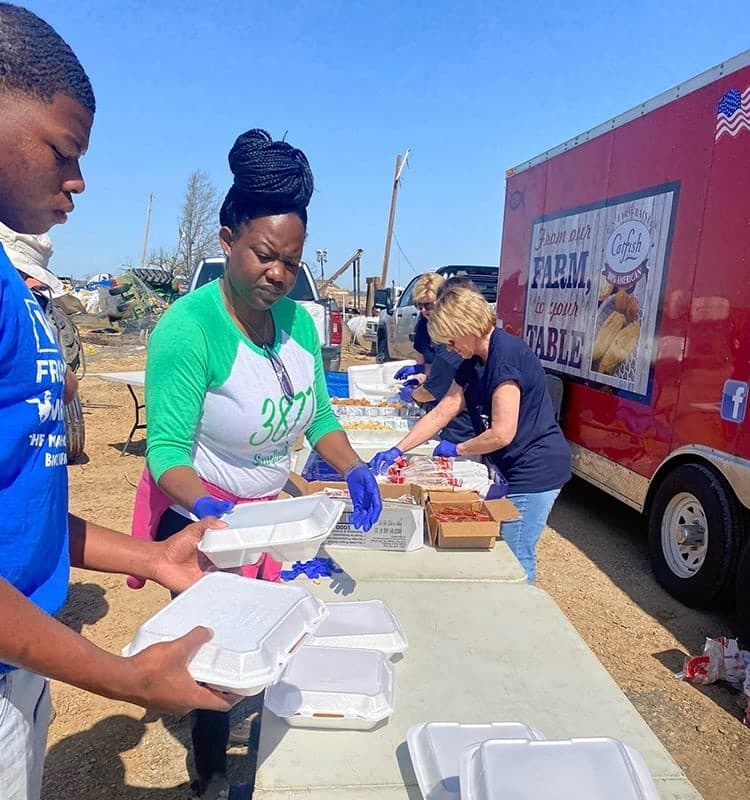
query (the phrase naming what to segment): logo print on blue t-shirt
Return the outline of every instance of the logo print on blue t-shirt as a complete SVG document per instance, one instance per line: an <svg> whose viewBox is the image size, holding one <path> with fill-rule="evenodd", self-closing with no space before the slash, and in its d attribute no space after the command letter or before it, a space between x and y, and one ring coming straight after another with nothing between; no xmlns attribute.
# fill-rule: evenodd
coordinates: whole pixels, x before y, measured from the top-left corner
<svg viewBox="0 0 750 800"><path fill-rule="evenodd" d="M720 413L722 419L736 423L740 423L744 422L748 401L748 383L735 380L727 380L724 384L722 396Z"/></svg>
<svg viewBox="0 0 750 800"><path fill-rule="evenodd" d="M55 336L49 321L36 300L32 299L25 299L27 311L31 320L38 353L52 353L59 354L59 350Z"/></svg>
<svg viewBox="0 0 750 800"><path fill-rule="evenodd" d="M52 414L54 407L51 398L52 394L50 390L44 390L42 399L36 397L28 399L24 402L31 404L36 404L40 423L48 420Z"/></svg>

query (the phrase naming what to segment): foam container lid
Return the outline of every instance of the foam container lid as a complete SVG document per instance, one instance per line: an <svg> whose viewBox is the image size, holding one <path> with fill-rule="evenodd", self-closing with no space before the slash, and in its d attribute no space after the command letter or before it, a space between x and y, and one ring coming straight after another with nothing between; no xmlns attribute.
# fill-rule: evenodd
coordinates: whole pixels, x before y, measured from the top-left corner
<svg viewBox="0 0 750 800"><path fill-rule="evenodd" d="M280 681L266 691L265 704L277 716L286 718L298 715L309 717L317 715L340 715L346 718L359 718L375 723L389 716L394 711L394 670L384 654L376 650L353 648L303 647L288 665Z"/></svg>
<svg viewBox="0 0 750 800"><path fill-rule="evenodd" d="M221 568L237 567L257 562L264 552L281 561L300 560L314 557L320 545L331 532L345 509L345 503L322 494L256 503L240 504L222 518L228 528L207 529L197 547Z"/></svg>
<svg viewBox="0 0 750 800"><path fill-rule="evenodd" d="M448 722L430 722L418 724L410 728L407 734L407 742L418 785L425 800L459 800L459 769L462 753L469 747L491 739L529 739L540 740L544 738L541 733L525 724L513 722L476 724Z"/></svg>
<svg viewBox="0 0 750 800"><path fill-rule="evenodd" d="M388 605L383 600L368 600L370 601L334 602L326 604L328 615L316 632L306 644L314 647L361 648L378 650L388 655L404 652L408 646L406 637L397 619Z"/></svg>
<svg viewBox="0 0 750 800"><path fill-rule="evenodd" d="M463 753L460 765L460 788L462 800L489 800L505 797L515 800L659 800L659 795L641 754L619 741L611 738L579 738L555 741L490 740L470 747Z"/></svg>
<svg viewBox="0 0 750 800"><path fill-rule="evenodd" d="M278 679L294 651L319 625L327 613L325 605L303 588L249 579L234 574L215 572L206 575L144 623L121 653L126 656L134 655L152 644L176 639L201 624L213 630L213 639L200 647L189 663L187 668L194 679L214 687L248 695L255 694Z"/></svg>

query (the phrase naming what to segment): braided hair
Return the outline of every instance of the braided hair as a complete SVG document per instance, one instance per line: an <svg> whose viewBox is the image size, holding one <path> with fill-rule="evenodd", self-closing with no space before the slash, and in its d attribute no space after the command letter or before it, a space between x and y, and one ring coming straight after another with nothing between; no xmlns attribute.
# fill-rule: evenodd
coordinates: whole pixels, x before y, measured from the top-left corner
<svg viewBox="0 0 750 800"><path fill-rule="evenodd" d="M93 115L95 111L95 99L90 81L79 61L69 46L50 25L25 8L6 3L0 3L0 91L15 92L46 102L52 102L54 95L59 92L70 96Z"/></svg>
<svg viewBox="0 0 750 800"><path fill-rule="evenodd" d="M307 221L307 209L313 190L313 176L305 154L284 141L274 141L266 131L259 129L252 129L240 135L229 152L228 160L234 179L220 210L220 224L235 232L248 221L259 217L290 213L296 213L306 227Z"/></svg>

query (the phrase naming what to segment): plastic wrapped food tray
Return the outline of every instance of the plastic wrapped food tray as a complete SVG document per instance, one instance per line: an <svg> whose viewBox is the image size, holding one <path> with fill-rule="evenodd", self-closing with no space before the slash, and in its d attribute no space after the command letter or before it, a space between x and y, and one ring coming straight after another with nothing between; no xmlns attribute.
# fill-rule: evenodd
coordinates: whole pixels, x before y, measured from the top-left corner
<svg viewBox="0 0 750 800"><path fill-rule="evenodd" d="M218 567L224 569L255 563L266 553L278 561L308 560L316 555L320 546L332 531L344 511L345 503L318 493L305 497L237 505L234 510L221 519L230 527L207 530L197 547Z"/></svg>
<svg viewBox="0 0 750 800"><path fill-rule="evenodd" d="M490 800L506 797L516 800L660 800L655 785L640 754L620 741L609 738L581 738L555 741L490 740L470 747L462 754L460 766L460 800Z"/></svg>
<svg viewBox="0 0 750 800"><path fill-rule="evenodd" d="M328 615L313 637L308 640L307 646L318 646L374 649L389 655L403 652L409 647L404 632L389 606L383 600L369 600L371 601L335 602L326 604Z"/></svg>
<svg viewBox="0 0 750 800"><path fill-rule="evenodd" d="M356 730L369 730L394 712L394 671L386 656L377 650L353 648L305 647L291 661L280 681L268 689L265 700L266 707L293 727L334 728Z"/></svg>
<svg viewBox="0 0 750 800"><path fill-rule="evenodd" d="M526 724L513 722L471 724L451 722L429 722L415 725L408 731L407 742L418 785L425 800L459 800L459 767L462 754L468 747L492 739L529 739L540 740L544 738L540 733Z"/></svg>
<svg viewBox="0 0 750 800"><path fill-rule="evenodd" d="M213 638L200 647L188 664L188 669L193 678L214 688L242 695L255 695L277 680L292 655L317 628L327 613L325 605L302 588L256 580L250 580L235 574L217 572L207 574L143 624L122 652L123 656L133 656L150 645L176 639L201 624L213 630Z"/></svg>

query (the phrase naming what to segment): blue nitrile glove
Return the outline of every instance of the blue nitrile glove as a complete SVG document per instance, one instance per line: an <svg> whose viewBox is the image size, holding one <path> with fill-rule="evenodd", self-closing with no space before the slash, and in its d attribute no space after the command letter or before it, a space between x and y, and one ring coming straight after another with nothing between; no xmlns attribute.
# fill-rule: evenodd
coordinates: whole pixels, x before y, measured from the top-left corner
<svg viewBox="0 0 750 800"><path fill-rule="evenodd" d="M357 528L362 528L365 532L369 531L379 518L382 510L382 503L378 486L374 476L369 467L363 464L350 472L346 477L346 481L353 507L353 512L351 518L351 524Z"/></svg>
<svg viewBox="0 0 750 800"><path fill-rule="evenodd" d="M454 458L458 456L457 451L457 444L446 440L441 440L432 453L433 456L452 457Z"/></svg>
<svg viewBox="0 0 750 800"><path fill-rule="evenodd" d="M394 378L396 380L402 380L417 374L425 373L425 364L416 364L414 365L408 365L401 368L395 373Z"/></svg>
<svg viewBox="0 0 750 800"><path fill-rule="evenodd" d="M418 380L413 379L405 382L401 389L399 390L398 395L401 401L405 403L413 402L413 390L420 385Z"/></svg>
<svg viewBox="0 0 750 800"><path fill-rule="evenodd" d="M376 454L369 463L369 467L374 471L376 475L385 473L390 466L399 458L404 454L398 447L394 447L386 451L381 451Z"/></svg>
<svg viewBox="0 0 750 800"><path fill-rule="evenodd" d="M192 512L198 519L203 519L207 517L220 517L225 514L231 512L235 506L235 503L225 500L220 500L211 496L205 496L198 499L193 505Z"/></svg>

